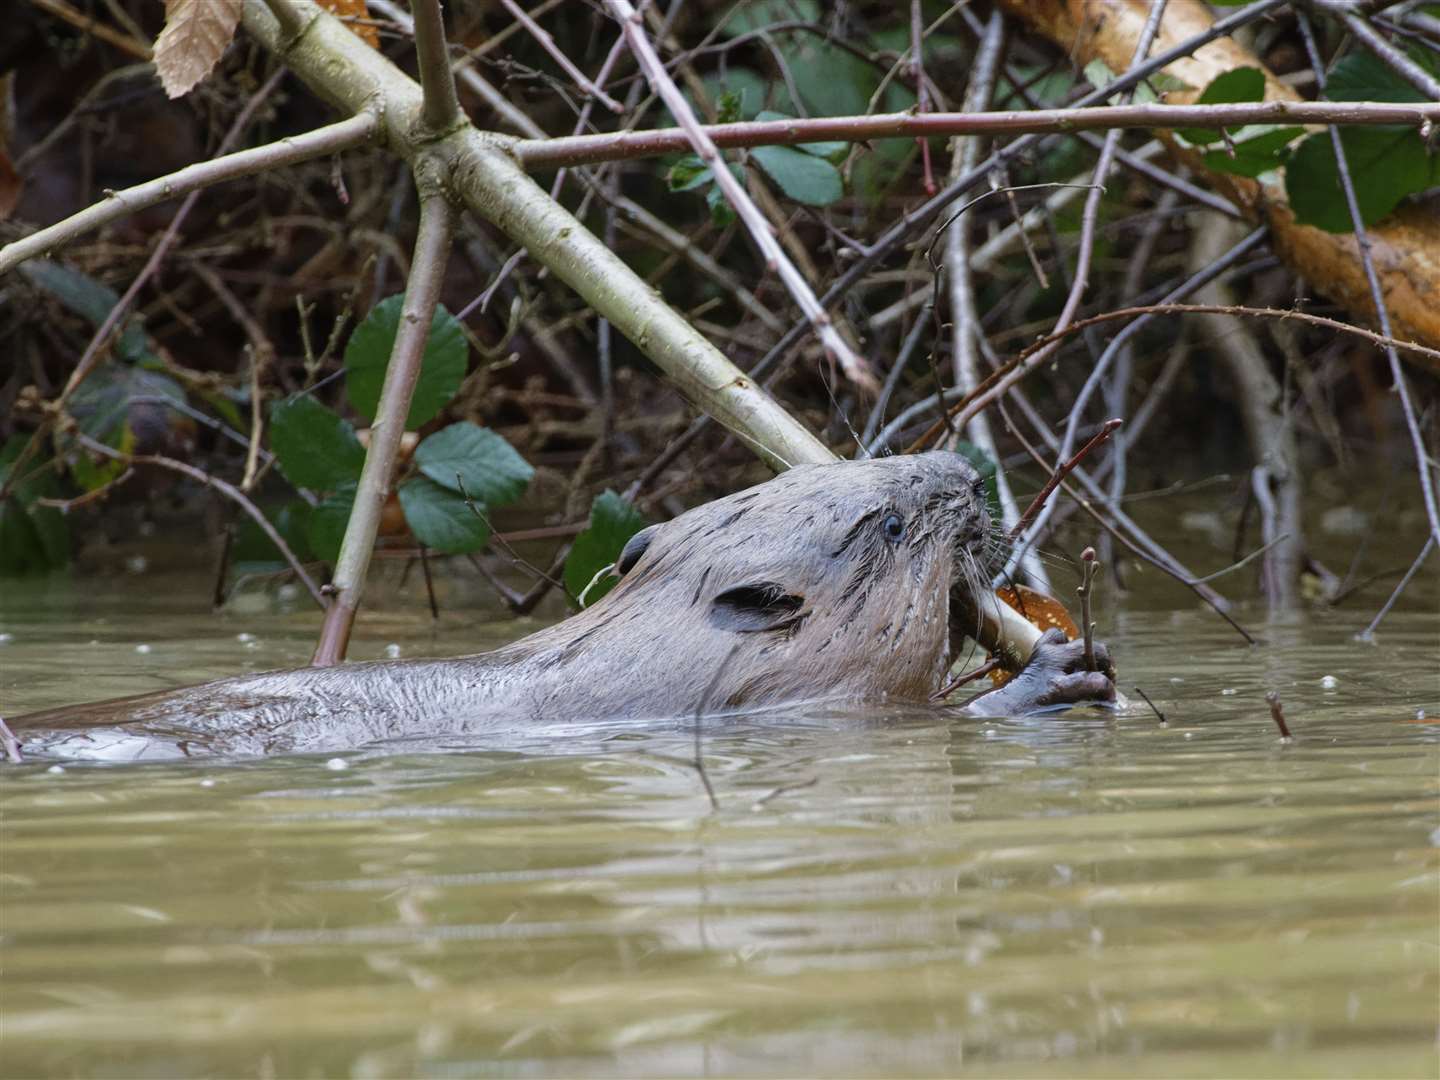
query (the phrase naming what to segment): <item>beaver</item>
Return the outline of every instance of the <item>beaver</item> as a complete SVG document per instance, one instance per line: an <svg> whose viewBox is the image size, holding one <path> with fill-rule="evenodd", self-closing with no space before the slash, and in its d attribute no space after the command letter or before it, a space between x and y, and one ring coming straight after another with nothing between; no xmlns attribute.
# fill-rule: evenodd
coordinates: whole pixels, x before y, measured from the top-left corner
<svg viewBox="0 0 1440 1080"><path fill-rule="evenodd" d="M967 634L975 634L969 599L982 594L992 529L980 476L960 454L933 453L799 467L638 532L613 567L620 580L607 596L567 619L490 653L447 659L394 660L248 674L185 688L30 714L11 723L26 752L127 760L337 750L400 736L468 734L559 720L672 718L812 701L929 702L940 688ZM1098 671L1085 670L1081 645L1053 631L1041 638L1025 667L1006 685L979 695L963 707L974 715L1008 715L1079 702L1114 700L1108 657L1100 646Z"/></svg>

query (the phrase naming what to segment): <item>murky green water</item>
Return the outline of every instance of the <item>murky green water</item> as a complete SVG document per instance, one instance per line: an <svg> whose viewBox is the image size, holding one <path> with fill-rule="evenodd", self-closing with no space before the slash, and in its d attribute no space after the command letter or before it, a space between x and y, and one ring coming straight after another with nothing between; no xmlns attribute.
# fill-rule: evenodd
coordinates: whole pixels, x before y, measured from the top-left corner
<svg viewBox="0 0 1440 1080"><path fill-rule="evenodd" d="M822 714L706 732L703 753L721 805L713 813L691 762L691 730L576 730L526 741L223 764L5 769L1 772L0 1071L9 1076L433 1076L753 1074L1051 1076L1436 1076L1440 969L1440 618L1422 608L1392 615L1377 647L1353 643L1359 611L1261 627L1268 645L1249 651L1214 617L1188 609L1106 613L1126 685L1142 684L1172 720L1163 728L1150 713L982 723L920 712L861 720ZM211 616L202 579L144 578L64 581L0 592L0 704L9 712L303 661L314 635L309 612ZM480 631L457 611L437 631L413 609L367 616L355 656L471 651L516 633L513 623ZM1262 698L1280 691L1298 740L1281 745Z"/></svg>

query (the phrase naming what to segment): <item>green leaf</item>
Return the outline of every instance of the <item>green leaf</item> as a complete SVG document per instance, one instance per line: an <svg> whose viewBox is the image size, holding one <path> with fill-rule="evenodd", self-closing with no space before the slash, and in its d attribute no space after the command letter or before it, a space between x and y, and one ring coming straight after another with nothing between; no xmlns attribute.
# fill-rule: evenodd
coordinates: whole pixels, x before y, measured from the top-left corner
<svg viewBox="0 0 1440 1080"><path fill-rule="evenodd" d="M694 190L712 179L711 169L696 155L691 154L681 158L672 166L667 175L667 184L671 192L681 192Z"/></svg>
<svg viewBox="0 0 1440 1080"><path fill-rule="evenodd" d="M84 274L52 260L34 259L21 264L17 270L34 286L51 295L66 308L86 319L98 329L119 301L119 295L107 286ZM153 358L147 346L145 335L138 319L132 317L127 320L115 347L116 354L123 360L131 362L144 358Z"/></svg>
<svg viewBox="0 0 1440 1080"><path fill-rule="evenodd" d="M85 491L95 491L114 480L123 473L126 467L123 461L97 454L93 456L87 448L72 444L65 456L71 478ZM122 453L128 454L134 452L135 436L128 422L122 420L120 424L96 440Z"/></svg>
<svg viewBox="0 0 1440 1080"><path fill-rule="evenodd" d="M457 554L472 552L482 548L489 539L490 531L486 521L470 509L462 497L423 476L411 477L399 487L398 496L411 530L421 543L438 552Z"/></svg>
<svg viewBox="0 0 1440 1080"><path fill-rule="evenodd" d="M710 212L712 222L718 227L723 228L727 227L735 221L737 216L724 194L718 185L713 185L706 191L706 202Z"/></svg>
<svg viewBox="0 0 1440 1080"><path fill-rule="evenodd" d="M716 122L722 124L733 123L742 118L745 94L743 88L725 90L719 96L716 107Z"/></svg>
<svg viewBox="0 0 1440 1080"><path fill-rule="evenodd" d="M1263 100L1265 85L1264 74L1256 67L1240 67L1224 73L1214 79L1197 99L1196 104L1219 104L1257 102ZM1222 137L1219 130L1202 128L1182 128L1177 133L1194 145L1206 145L1219 141Z"/></svg>
<svg viewBox="0 0 1440 1080"><path fill-rule="evenodd" d="M617 560L626 542L648 524L643 516L615 492L607 490L597 497L592 505L589 527L576 538L565 564L563 580L569 594L577 599L585 592L585 606L592 605L612 588L618 579L612 573L590 585L598 571Z"/></svg>
<svg viewBox="0 0 1440 1080"><path fill-rule="evenodd" d="M310 509L304 524L305 535L314 556L333 565L338 558L343 539L353 507L356 493L356 484L350 483L337 489L318 504Z"/></svg>
<svg viewBox="0 0 1440 1080"><path fill-rule="evenodd" d="M1203 159L1206 166L1212 170L1250 177L1256 177L1283 164L1282 150L1293 140L1304 134L1304 129L1300 127L1286 127L1272 130L1258 136L1234 143L1235 154L1233 158L1224 150L1212 150L1205 153Z"/></svg>
<svg viewBox="0 0 1440 1080"><path fill-rule="evenodd" d="M365 458L365 451L359 442L352 425L308 396L296 396L273 404L270 411L270 442L282 472L295 486L322 491L335 490L357 481Z"/></svg>
<svg viewBox="0 0 1440 1080"><path fill-rule="evenodd" d="M1357 51L1349 54L1338 61L1331 70L1326 80L1325 97L1334 101L1380 101L1406 103L1427 101L1425 96L1382 61L1367 51Z"/></svg>
<svg viewBox="0 0 1440 1080"><path fill-rule="evenodd" d="M849 143L845 141L821 141L810 143L798 144L793 148L821 158L834 159L842 156L848 151ZM791 115L769 110L761 112L754 118L758 121L781 121L794 119Z"/></svg>
<svg viewBox="0 0 1440 1080"><path fill-rule="evenodd" d="M750 150L750 156L789 198L807 205L823 207L832 204L843 195L843 184L839 171L826 160L785 146L765 146Z"/></svg>
<svg viewBox="0 0 1440 1080"><path fill-rule="evenodd" d="M465 494L489 508L514 502L523 495L535 471L501 435L468 421L462 421L448 426L424 439L415 450L415 459L422 473L441 486L456 492Z"/></svg>
<svg viewBox="0 0 1440 1080"><path fill-rule="evenodd" d="M376 414L386 371L402 315L404 296L397 294L379 302L352 333L345 351L348 399L357 412L372 422ZM460 323L441 305L437 305L423 355L421 370L411 401L405 427L411 431L432 419L454 396L465 376L468 360L468 348Z"/></svg>
<svg viewBox="0 0 1440 1080"><path fill-rule="evenodd" d="M1341 140L1363 222L1368 225L1385 217L1404 197L1423 190L1440 181L1440 158L1428 155L1419 134L1409 128L1385 127L1348 127L1341 131ZM1339 173L1328 131L1305 138L1287 162L1285 177L1287 193L1298 222L1336 233L1352 231L1352 223L1339 178Z"/></svg>
<svg viewBox="0 0 1440 1080"><path fill-rule="evenodd" d="M107 440L135 412L133 419L145 426L149 423L170 424L174 413L163 403L169 400L185 406L185 392L173 378L141 368L121 365L105 365L97 370L76 391L71 400L70 409L84 433L98 439Z"/></svg>

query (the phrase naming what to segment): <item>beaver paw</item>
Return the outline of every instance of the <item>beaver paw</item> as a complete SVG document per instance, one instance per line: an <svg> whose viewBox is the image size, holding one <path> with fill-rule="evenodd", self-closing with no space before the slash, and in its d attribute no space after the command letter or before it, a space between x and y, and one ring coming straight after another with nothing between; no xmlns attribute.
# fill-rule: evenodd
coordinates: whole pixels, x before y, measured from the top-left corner
<svg viewBox="0 0 1440 1080"><path fill-rule="evenodd" d="M978 696L966 704L967 710L978 715L1018 715L1039 710L1088 702L1109 703L1115 700L1114 670L1105 645L1097 643L1093 646L1097 671L1086 669L1083 640L1067 641L1063 632L1052 628L1039 639L1029 660L1019 673L1002 687Z"/></svg>

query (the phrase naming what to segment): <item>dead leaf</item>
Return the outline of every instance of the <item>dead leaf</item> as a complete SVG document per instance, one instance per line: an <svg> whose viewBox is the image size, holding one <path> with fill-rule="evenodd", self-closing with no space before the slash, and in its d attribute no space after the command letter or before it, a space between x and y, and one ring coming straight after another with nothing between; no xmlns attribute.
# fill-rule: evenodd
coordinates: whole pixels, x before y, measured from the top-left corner
<svg viewBox="0 0 1440 1080"><path fill-rule="evenodd" d="M166 0L166 24L155 44L154 61L167 95L173 99L185 95L211 72L233 38L240 18L243 0Z"/></svg>
<svg viewBox="0 0 1440 1080"><path fill-rule="evenodd" d="M366 0L319 0L322 6L346 22L348 28L373 48L378 49L380 44L377 26L364 21L369 18Z"/></svg>

